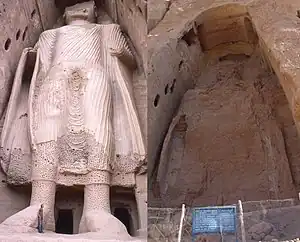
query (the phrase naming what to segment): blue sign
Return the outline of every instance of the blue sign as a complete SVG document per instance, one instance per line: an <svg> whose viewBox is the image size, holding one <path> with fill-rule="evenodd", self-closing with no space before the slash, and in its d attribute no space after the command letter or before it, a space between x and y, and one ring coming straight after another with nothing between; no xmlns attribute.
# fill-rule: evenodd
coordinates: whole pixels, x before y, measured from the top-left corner
<svg viewBox="0 0 300 242"><path fill-rule="evenodd" d="M193 208L192 219L192 232L193 236L199 234L223 233L227 233L234 234L236 231L236 206L223 206L221 207L213 207Z"/></svg>

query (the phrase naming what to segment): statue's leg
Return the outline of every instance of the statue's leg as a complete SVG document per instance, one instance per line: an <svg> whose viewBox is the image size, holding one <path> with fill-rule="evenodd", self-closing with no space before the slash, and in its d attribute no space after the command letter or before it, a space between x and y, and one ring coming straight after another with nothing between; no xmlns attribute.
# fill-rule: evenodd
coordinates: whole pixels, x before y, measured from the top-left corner
<svg viewBox="0 0 300 242"><path fill-rule="evenodd" d="M86 185L84 191L84 209L83 207L84 212L86 212L90 210L97 210L99 209L104 210L110 213L111 212L110 205L110 186L107 184L89 184L91 185Z"/></svg>
<svg viewBox="0 0 300 242"><path fill-rule="evenodd" d="M55 199L56 183L52 181L43 181L39 180L41 181L32 181L32 188L31 201L30 205L43 204L44 206L43 212L44 218L43 225L46 230L55 231L55 227L54 212Z"/></svg>
<svg viewBox="0 0 300 242"><path fill-rule="evenodd" d="M83 213L79 229L79 233L94 232L99 232L103 238L108 239L117 239L121 241L129 239L130 237L124 224L111 214L110 205L110 198L109 194L110 192L110 188L108 184L88 184L85 188Z"/></svg>
<svg viewBox="0 0 300 242"><path fill-rule="evenodd" d="M31 205L40 204L44 204L43 215L44 219L43 223L46 230L54 231L55 229L54 209L55 201L56 184L56 180L58 161L58 153L56 148L57 146L56 142L52 141L47 143L38 144L35 153L32 169L32 184Z"/></svg>
<svg viewBox="0 0 300 242"><path fill-rule="evenodd" d="M96 210L97 212L101 212L103 211L107 213L111 213L110 204L110 186L108 182L107 183L105 182L106 183L94 184L89 184L85 186L84 191L84 203L82 217L80 223L79 229L79 233L90 232L90 229L91 230L87 224L89 219L89 215L91 214L95 214ZM108 177L110 176L109 172L103 171L101 172L105 175L104 176Z"/></svg>

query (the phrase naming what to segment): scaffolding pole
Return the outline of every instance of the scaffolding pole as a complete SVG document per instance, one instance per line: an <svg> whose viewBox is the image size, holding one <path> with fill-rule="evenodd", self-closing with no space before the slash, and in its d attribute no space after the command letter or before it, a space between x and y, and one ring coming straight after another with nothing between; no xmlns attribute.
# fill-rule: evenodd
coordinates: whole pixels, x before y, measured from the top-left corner
<svg viewBox="0 0 300 242"><path fill-rule="evenodd" d="M179 230L178 237L178 242L181 242L182 234L183 225L185 214L185 204L182 204L182 208L181 217Z"/></svg>
<svg viewBox="0 0 300 242"><path fill-rule="evenodd" d="M243 211L242 204L241 200L238 200L239 212L240 227L241 235L241 240L242 242L246 242L245 229L244 224Z"/></svg>

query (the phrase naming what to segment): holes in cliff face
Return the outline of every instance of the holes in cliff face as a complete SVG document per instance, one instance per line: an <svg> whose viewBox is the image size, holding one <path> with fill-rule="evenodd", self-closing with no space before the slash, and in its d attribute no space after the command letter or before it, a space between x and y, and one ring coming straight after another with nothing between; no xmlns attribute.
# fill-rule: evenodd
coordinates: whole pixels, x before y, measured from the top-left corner
<svg viewBox="0 0 300 242"><path fill-rule="evenodd" d="M176 78L175 80L174 78L172 84L170 88L170 93L173 93L175 86L176 82Z"/></svg>
<svg viewBox="0 0 300 242"><path fill-rule="evenodd" d="M166 84L164 90L164 94L167 95L169 93L173 93L175 87L176 79L173 79L171 86L168 84ZM161 95L157 94L154 99L153 103L154 107L157 107L160 101L160 96Z"/></svg>
<svg viewBox="0 0 300 242"><path fill-rule="evenodd" d="M143 13L142 9L138 6L137 7L139 12L143 15Z"/></svg>
<svg viewBox="0 0 300 242"><path fill-rule="evenodd" d="M11 40L12 39L8 38L5 43L4 46L4 48L7 52L9 49L11 44Z"/></svg>
<svg viewBox="0 0 300 242"><path fill-rule="evenodd" d="M183 61L181 60L178 67L179 71L182 69Z"/></svg>
<svg viewBox="0 0 300 242"><path fill-rule="evenodd" d="M167 95L169 91L169 85L168 83L165 87L164 91L165 95Z"/></svg>
<svg viewBox="0 0 300 242"><path fill-rule="evenodd" d="M32 20L35 16L36 12L35 8L31 13L31 18Z"/></svg>
<svg viewBox="0 0 300 242"><path fill-rule="evenodd" d="M193 29L192 29L188 31L181 39L186 42L188 46L190 46L196 43L197 43L197 37Z"/></svg>
<svg viewBox="0 0 300 242"><path fill-rule="evenodd" d="M23 42L24 41L27 35L28 27L25 27L22 37Z"/></svg>
<svg viewBox="0 0 300 242"><path fill-rule="evenodd" d="M159 103L160 97L160 96L158 93L155 97L153 104L154 104L154 107L157 107Z"/></svg>
<svg viewBox="0 0 300 242"><path fill-rule="evenodd" d="M19 29L16 34L16 40L19 40L21 33L20 29Z"/></svg>

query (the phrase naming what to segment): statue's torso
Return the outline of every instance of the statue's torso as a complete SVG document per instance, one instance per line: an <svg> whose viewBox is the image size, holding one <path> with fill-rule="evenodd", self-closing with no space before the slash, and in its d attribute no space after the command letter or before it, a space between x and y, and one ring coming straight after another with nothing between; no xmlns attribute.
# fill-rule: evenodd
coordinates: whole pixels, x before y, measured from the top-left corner
<svg viewBox="0 0 300 242"><path fill-rule="evenodd" d="M85 66L98 65L104 66L108 57L108 48L110 31L111 25L87 24L85 25L69 25L58 28L59 29L48 30L42 33L38 43L38 47L40 51L40 55L42 60L42 64L46 65L49 68L57 64L66 63L70 62L79 64L84 64Z"/></svg>
<svg viewBox="0 0 300 242"><path fill-rule="evenodd" d="M38 48L41 68L39 72L39 76L35 91L36 97L33 101L33 133L37 143L46 142L69 134L71 135L73 131L81 135L84 130L89 130L93 133L97 130L102 130L107 124L100 122L95 122L95 120L103 120L103 122L110 118L111 108L107 108L111 98L111 81L109 68L111 64L105 42L108 37L109 32L106 26L91 24L81 26L65 26L54 30L46 31L42 34L38 43ZM104 109L107 114L107 118L103 119ZM50 126L49 131L45 131L45 125Z"/></svg>
<svg viewBox="0 0 300 242"><path fill-rule="evenodd" d="M40 63L38 82L34 89L33 110L33 126L32 126L34 141L40 148L49 142L55 141L59 163L59 175L58 183L63 184L76 181L77 184L86 184L90 179L91 171L105 171L110 170L109 163L111 144L112 131L111 116L112 112L111 99L111 86L107 60L111 57L107 56L105 42L106 31L102 26L92 24L84 26L65 26L58 29L47 31L42 34L38 43L38 48Z"/></svg>

